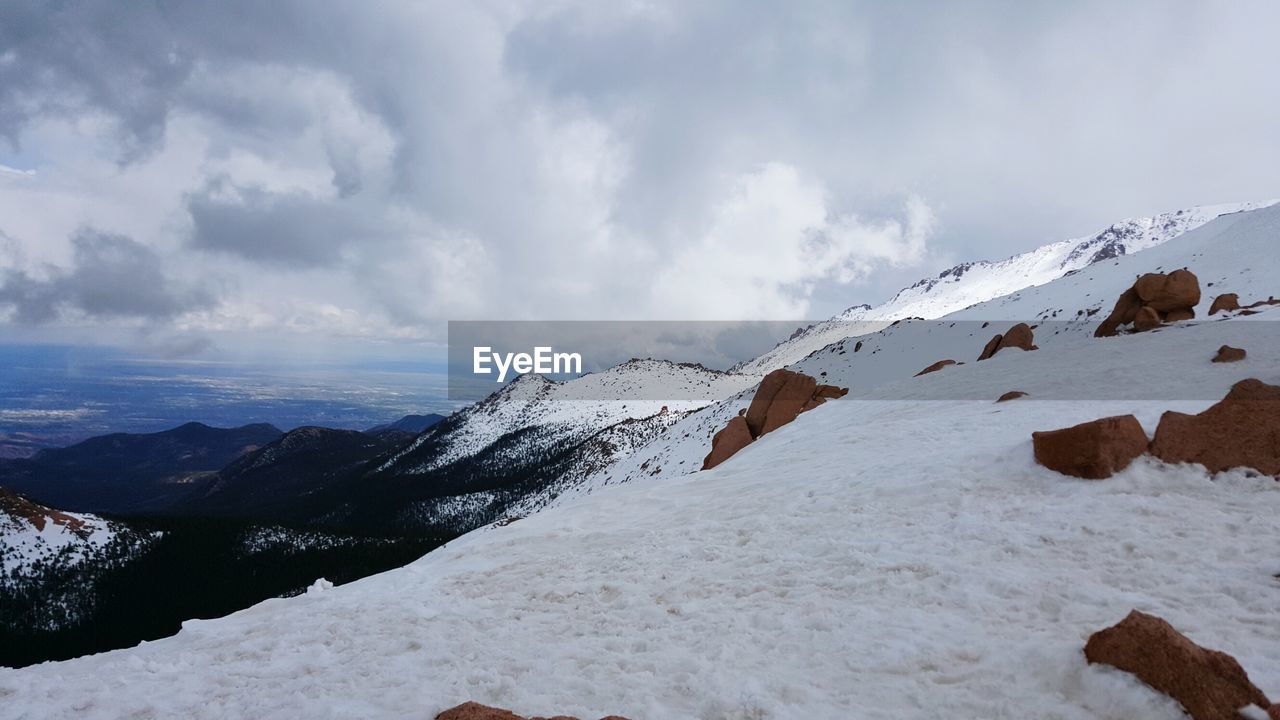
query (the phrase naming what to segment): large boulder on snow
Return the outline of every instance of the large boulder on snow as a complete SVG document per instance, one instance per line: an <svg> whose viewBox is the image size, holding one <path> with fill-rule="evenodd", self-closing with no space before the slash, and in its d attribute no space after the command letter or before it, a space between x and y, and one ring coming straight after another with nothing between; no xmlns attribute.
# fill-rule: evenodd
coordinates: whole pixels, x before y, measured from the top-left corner
<svg viewBox="0 0 1280 720"><path fill-rule="evenodd" d="M1105 479L1122 470L1148 449L1148 439L1141 425L1133 415L1098 419L1071 427L1052 431L1032 432L1035 461L1047 468L1066 475L1087 479Z"/></svg>
<svg viewBox="0 0 1280 720"><path fill-rule="evenodd" d="M1136 281L1134 288L1144 305L1150 307L1159 312L1166 313L1173 311L1194 308L1201 301L1201 291L1197 276L1188 270L1182 269L1167 274L1159 273L1149 273L1142 276Z"/></svg>
<svg viewBox="0 0 1280 720"><path fill-rule="evenodd" d="M731 419L725 428L716 433L712 440L712 448L710 452L705 458L702 466L703 470L709 469L718 465L755 440L754 439L744 417L736 416Z"/></svg>
<svg viewBox="0 0 1280 720"><path fill-rule="evenodd" d="M830 385L818 385L816 379L806 374L784 369L772 371L763 378L748 408L729 421L728 425L713 437L711 451L704 459L702 469L709 469L725 461L743 447L765 434L792 421L801 413L815 408L828 400L842 397L848 393L848 389Z"/></svg>
<svg viewBox="0 0 1280 720"><path fill-rule="evenodd" d="M578 720L570 716L559 715L548 718L542 717L525 718L507 710L484 705L474 702L467 702L445 711L436 716L436 720ZM627 720L620 716L610 715L600 720Z"/></svg>
<svg viewBox="0 0 1280 720"><path fill-rule="evenodd" d="M1095 633L1088 640L1084 650L1088 663L1106 664L1135 675L1146 684L1178 701L1193 720L1238 720L1237 711L1254 704L1265 709L1271 704L1264 693L1251 682L1246 672L1234 658L1222 652L1201 647L1179 632L1163 619L1134 610L1118 624Z"/></svg>
<svg viewBox="0 0 1280 720"><path fill-rule="evenodd" d="M1216 297L1213 302L1209 311L1210 317L1221 311L1226 312L1232 312L1240 309L1238 293L1226 293Z"/></svg>
<svg viewBox="0 0 1280 720"><path fill-rule="evenodd" d="M1020 323L1010 328L1005 334L998 334L991 339L984 348L977 361L989 359L1003 349L1015 347L1025 351L1037 350L1038 348L1034 343L1034 332L1027 323Z"/></svg>
<svg viewBox="0 0 1280 720"><path fill-rule="evenodd" d="M1116 335L1121 326L1133 323L1135 330L1141 331L1153 329L1166 322L1178 322L1195 318L1194 308L1200 302L1201 294L1198 278L1190 271L1183 269L1168 274L1160 273L1148 273L1138 278L1134 285L1121 294L1111 314L1095 331L1095 337L1108 337Z"/></svg>
<svg viewBox="0 0 1280 720"><path fill-rule="evenodd" d="M817 388L816 379L811 376L793 371L781 369L769 373L762 382L761 386L748 409L746 420L755 438L793 421L815 395Z"/></svg>
<svg viewBox="0 0 1280 720"><path fill-rule="evenodd" d="M1247 356L1247 351L1241 348L1237 348L1227 345L1222 345L1219 349L1216 355L1211 361L1215 363L1230 363L1244 360Z"/></svg>
<svg viewBox="0 0 1280 720"><path fill-rule="evenodd" d="M950 359L946 359L934 363L924 369L914 376L917 377L939 371L945 367L953 365L957 365L956 361Z"/></svg>
<svg viewBox="0 0 1280 720"><path fill-rule="evenodd" d="M1116 335L1119 328L1126 324L1132 323L1138 311L1142 306L1142 302L1136 291L1131 287L1121 294L1114 307L1112 312L1095 331L1095 337L1107 337Z"/></svg>
<svg viewBox="0 0 1280 720"><path fill-rule="evenodd" d="M1213 474L1235 468L1250 468L1265 474L1280 477L1280 387L1272 386L1255 379L1238 382L1221 401L1196 416L1168 410L1162 416L1150 447L1152 455L1168 463L1197 463L1203 465Z"/></svg>
<svg viewBox="0 0 1280 720"><path fill-rule="evenodd" d="M1162 324L1161 315L1155 310L1148 306L1142 306L1136 314L1133 324L1134 329L1138 331L1148 331L1160 327Z"/></svg>

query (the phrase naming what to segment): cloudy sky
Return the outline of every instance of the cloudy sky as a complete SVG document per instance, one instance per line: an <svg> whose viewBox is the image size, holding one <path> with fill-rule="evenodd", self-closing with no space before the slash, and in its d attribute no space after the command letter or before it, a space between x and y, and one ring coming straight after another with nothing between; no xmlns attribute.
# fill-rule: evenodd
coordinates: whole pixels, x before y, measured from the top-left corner
<svg viewBox="0 0 1280 720"><path fill-rule="evenodd" d="M1001 257L1057 239L1088 234L1122 218L1195 205L1280 197L1279 4L1272 2L797 2L700 1L528 2L59 2L10 0L0 5L0 336L20 341L111 342L176 356L201 355L236 341L283 350L355 343L363 351L440 337L446 319L757 319L825 317L855 303L882 301L901 286L961 260Z"/></svg>

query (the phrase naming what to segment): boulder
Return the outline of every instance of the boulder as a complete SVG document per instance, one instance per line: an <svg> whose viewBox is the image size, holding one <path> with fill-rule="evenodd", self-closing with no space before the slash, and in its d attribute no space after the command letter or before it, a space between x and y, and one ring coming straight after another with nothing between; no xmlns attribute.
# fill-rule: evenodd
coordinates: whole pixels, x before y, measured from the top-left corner
<svg viewBox="0 0 1280 720"><path fill-rule="evenodd" d="M1226 293L1216 297L1211 306L1209 313L1211 317L1220 311L1227 312L1235 311L1240 309L1238 293Z"/></svg>
<svg viewBox="0 0 1280 720"><path fill-rule="evenodd" d="M948 359L946 360L939 361L929 366L918 373L914 376L917 377L938 371L945 367L958 364L953 360Z"/></svg>
<svg viewBox="0 0 1280 720"><path fill-rule="evenodd" d="M712 440L712 448L710 452L704 459L702 469L706 470L716 466L726 460L754 440L746 421L743 416L736 416L729 421L726 427L716 433Z"/></svg>
<svg viewBox="0 0 1280 720"><path fill-rule="evenodd" d="M815 408L829 400L846 396L849 389L826 384L818 385L816 379L809 375L784 369L772 371L763 378L748 408L742 411L712 438L712 449L704 459L702 469L706 470L718 465L761 436L792 421L801 413Z"/></svg>
<svg viewBox="0 0 1280 720"><path fill-rule="evenodd" d="M1142 331L1154 329L1165 322L1176 322L1195 319L1194 307L1199 303L1201 295L1198 278L1188 270L1182 269L1168 274L1158 273L1148 273L1138 278L1134 285L1121 294L1111 314L1095 331L1095 337L1108 337L1116 335L1121 326L1133 323L1135 330Z"/></svg>
<svg viewBox="0 0 1280 720"><path fill-rule="evenodd" d="M1028 396L1027 392L1019 391L1009 391L999 397L996 402L999 403L1006 402Z"/></svg>
<svg viewBox="0 0 1280 720"><path fill-rule="evenodd" d="M1139 278L1133 287L1144 305L1162 313L1183 309L1193 308L1200 303L1201 292L1197 275L1182 268L1166 275L1161 273L1149 273Z"/></svg>
<svg viewBox="0 0 1280 720"><path fill-rule="evenodd" d="M1003 338L1003 334L997 334L985 345L978 358L979 362L994 356L999 349Z"/></svg>
<svg viewBox="0 0 1280 720"><path fill-rule="evenodd" d="M1216 356L1211 361L1215 363L1226 363L1237 362L1245 359L1247 355L1246 350L1227 345L1223 345L1219 349Z"/></svg>
<svg viewBox="0 0 1280 720"><path fill-rule="evenodd" d="M1264 474L1280 477L1280 387L1268 385L1256 379L1248 379L1234 385L1223 400L1196 416L1170 411L1162 415L1150 449L1152 455L1168 463L1195 463L1204 465L1212 474L1236 468L1250 468Z"/></svg>
<svg viewBox="0 0 1280 720"><path fill-rule="evenodd" d="M1133 674L1149 686L1179 702L1193 720L1238 720L1237 711L1252 704L1266 708L1271 705L1264 693L1251 682L1246 672L1234 658L1224 653L1202 647L1180 633L1163 619L1134 610L1118 624L1095 633L1088 640L1084 650L1087 661L1092 664L1105 664Z"/></svg>
<svg viewBox="0 0 1280 720"><path fill-rule="evenodd" d="M1133 415L1103 418L1060 430L1036 432L1032 434L1035 460L1040 464L1062 474L1087 479L1105 479L1125 468L1136 458L1147 450L1148 439L1141 425Z"/></svg>
<svg viewBox="0 0 1280 720"><path fill-rule="evenodd" d="M767 374L762 380L749 406L745 417L753 437L759 436L764 425L769 407L773 401L774 397L785 384L789 376L795 374L791 371L783 369L778 369Z"/></svg>
<svg viewBox="0 0 1280 720"><path fill-rule="evenodd" d="M999 348L1002 349L1015 347L1025 351L1032 351L1038 349L1034 342L1034 333L1030 326L1025 323L1019 323L1010 328L1003 336Z"/></svg>
<svg viewBox="0 0 1280 720"><path fill-rule="evenodd" d="M756 434L756 438L791 422L804 410L807 403L814 398L817 388L816 379L811 376L786 370L789 374L785 382L775 395L768 407L762 428ZM748 421L751 415L748 411Z"/></svg>
<svg viewBox="0 0 1280 720"><path fill-rule="evenodd" d="M1133 321L1134 330L1141 332L1148 331L1159 327L1163 324L1159 313L1149 306L1144 306L1138 310Z"/></svg>
<svg viewBox="0 0 1280 720"><path fill-rule="evenodd" d="M474 702L467 702L444 711L436 716L436 720L578 720L570 716L559 715L548 718L542 717L525 718L508 710L487 706ZM627 720L621 716L611 715L600 720Z"/></svg>
<svg viewBox="0 0 1280 720"><path fill-rule="evenodd" d="M1142 305L1141 299L1132 287L1121 294L1110 315L1106 318L1095 332L1095 337L1108 337L1116 335L1119 327L1132 322Z"/></svg>
<svg viewBox="0 0 1280 720"><path fill-rule="evenodd" d="M832 385L827 385L818 385L814 394L814 398L829 398L833 399L845 396L848 392L848 388L842 388Z"/></svg>

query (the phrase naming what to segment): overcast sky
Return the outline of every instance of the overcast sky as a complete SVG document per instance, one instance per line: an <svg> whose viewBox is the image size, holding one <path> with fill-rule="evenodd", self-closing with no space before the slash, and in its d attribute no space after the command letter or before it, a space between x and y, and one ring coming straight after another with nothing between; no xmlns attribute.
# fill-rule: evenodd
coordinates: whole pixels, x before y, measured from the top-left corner
<svg viewBox="0 0 1280 720"><path fill-rule="evenodd" d="M795 2L285 2L8 2L0 3L0 338L75 342L108 340L177 356L211 353L233 336L280 350L354 343L364 349L440 336L446 319L819 319L856 303L883 301L900 287L961 260L999 258L1058 239L1089 234L1119 219L1196 205L1280 197L1280 4L1273 2Z"/></svg>

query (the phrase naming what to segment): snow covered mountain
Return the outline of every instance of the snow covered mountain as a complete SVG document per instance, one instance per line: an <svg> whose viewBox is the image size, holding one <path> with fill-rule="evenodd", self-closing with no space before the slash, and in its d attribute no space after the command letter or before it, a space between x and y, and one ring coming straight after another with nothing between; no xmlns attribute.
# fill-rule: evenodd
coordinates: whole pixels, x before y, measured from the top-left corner
<svg viewBox="0 0 1280 720"><path fill-rule="evenodd" d="M636 468L633 481L571 494L532 516L459 539L402 569L291 599L269 601L223 619L187 623L177 636L131 649L17 670L0 670L0 698L15 717L427 717L468 699L522 712L667 719L936 718L1168 719L1186 717L1175 703L1125 673L1084 661L1084 639L1136 608L1162 616L1202 644L1228 651L1270 697L1280 696L1280 622L1274 549L1280 538L1280 482L1241 470L1211 476L1198 465L1168 465L1145 456L1108 481L1083 481L1059 475L1033 462L1030 433L1132 412L1149 433L1165 409L1203 410L1244 377L1280 384L1280 305L1250 315L1206 316L1207 303L1223 291L1266 300L1280 274L1280 207L1223 217L1142 253L1106 258L1065 277L928 322L903 322L806 358L796 367L852 388L851 394L805 413L708 472L684 473L679 458L702 459L716 418L737 413L750 389L680 419L616 465ZM1152 332L1094 339L1089 310L1108 309L1139 273L1184 267L1198 273L1205 295L1197 319ZM974 362L986 341L1010 322L1035 319L1037 351L1004 350L988 361ZM1208 361L1224 342L1248 349L1247 360L1224 365ZM966 363L914 378L922 367L945 357ZM996 405L994 398L1016 388L1030 397Z"/></svg>
<svg viewBox="0 0 1280 720"><path fill-rule="evenodd" d="M1059 279L953 312L935 320L853 324L860 330L876 331L836 340L816 351L806 352L786 367L815 376L822 382L851 388L851 398L904 381L918 388L913 376L935 361L949 359L973 364L987 341L1019 321L1040 325L1034 340L1044 349L1077 344L1097 352L1093 331L1124 290L1142 273L1189 267L1199 276L1204 293L1197 314L1203 321L1216 294L1235 292L1243 298L1266 299L1280 291L1275 285L1276 248L1280 238L1280 204L1254 211L1230 214L1143 252L1123 255L1095 263ZM751 402L754 386L693 413L673 425L650 444L576 484L574 493L591 493L595 488L646 479L656 472L683 474L698 471L714 434ZM1233 346L1247 346L1249 337L1272 333L1273 324L1232 323ZM1006 350L997 362L983 362L980 368L993 372L1018 354ZM962 398L982 399L987 389L974 385ZM1249 320L1280 319L1271 307ZM1090 390L1084 381L1073 399Z"/></svg>
<svg viewBox="0 0 1280 720"><path fill-rule="evenodd" d="M1097 263L1133 254L1157 246L1224 215L1268 207L1280 201L1270 201L1210 205L1164 213L1156 216L1123 220L1093 235L1058 241L998 262L967 262L943 271L936 278L926 278L902 290L889 301L878 306L862 305L852 307L830 320L817 324L758 358L735 367L736 372L762 374L797 361L814 351L845 338L873 332L893 321L911 318L934 319L986 301L1055 280Z"/></svg>

